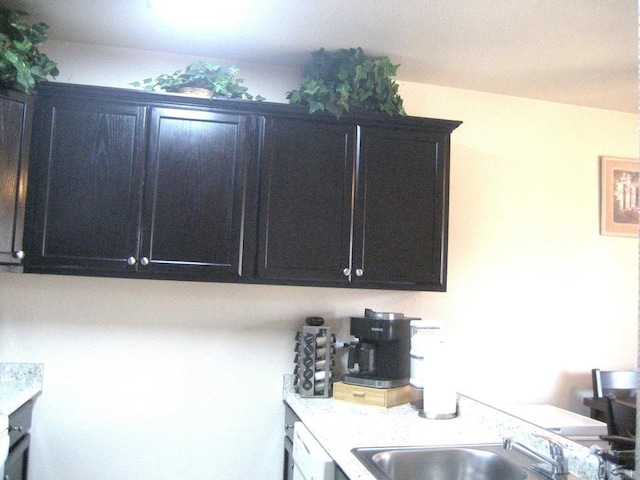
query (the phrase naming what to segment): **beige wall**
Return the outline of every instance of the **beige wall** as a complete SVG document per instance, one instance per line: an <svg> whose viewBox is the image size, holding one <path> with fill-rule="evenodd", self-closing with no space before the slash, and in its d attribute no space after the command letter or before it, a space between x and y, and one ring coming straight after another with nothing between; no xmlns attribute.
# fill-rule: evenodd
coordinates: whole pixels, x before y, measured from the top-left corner
<svg viewBox="0 0 640 480"><path fill-rule="evenodd" d="M410 114L460 119L465 122L453 133L450 214L450 283L441 313L459 347L458 351L479 359L466 366L479 371L465 379L465 388L498 399L505 393L499 382L512 387L511 397L529 396L531 400L553 402L565 407L571 400L571 382L589 383L588 378L572 378L593 367L627 368L635 367L637 303L637 239L599 236L598 219L598 155L638 158L638 123L634 115L466 91L403 83L402 94ZM490 373L494 368L500 372L497 376Z"/></svg>
<svg viewBox="0 0 640 480"><path fill-rule="evenodd" d="M365 307L442 320L457 361L452 367L460 390L495 402L552 403L562 407L574 406L573 391L589 387L590 368L636 368L637 240L598 235L598 155L638 156L637 117L632 115L404 82L400 91L410 114L465 121L453 134L450 209L449 282L447 294L151 281L54 276L0 274L0 361L44 362L44 392L36 406L31 470L33 480L75 479L110 480L115 478L274 479L280 475L282 439L281 377L292 369L294 332L307 315L322 315L346 337L348 316L361 314ZM47 47L63 73L58 80L126 87L130 81L184 66L192 59L150 53L51 42ZM252 65L241 67L250 90L280 102L299 80L294 70Z"/></svg>

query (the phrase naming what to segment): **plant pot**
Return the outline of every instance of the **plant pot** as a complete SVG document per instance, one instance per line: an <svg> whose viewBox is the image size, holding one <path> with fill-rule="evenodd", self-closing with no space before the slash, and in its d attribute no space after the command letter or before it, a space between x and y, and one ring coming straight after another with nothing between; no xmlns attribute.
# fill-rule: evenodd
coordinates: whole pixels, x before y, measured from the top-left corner
<svg viewBox="0 0 640 480"><path fill-rule="evenodd" d="M191 96L198 97L210 98L212 93L211 89L192 87L182 87L177 90L178 93Z"/></svg>

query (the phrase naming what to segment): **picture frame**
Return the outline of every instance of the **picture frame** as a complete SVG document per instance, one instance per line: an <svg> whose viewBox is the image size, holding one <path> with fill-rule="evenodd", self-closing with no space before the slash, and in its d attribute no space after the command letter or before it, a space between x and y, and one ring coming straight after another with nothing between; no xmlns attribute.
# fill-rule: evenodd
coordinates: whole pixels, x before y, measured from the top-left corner
<svg viewBox="0 0 640 480"><path fill-rule="evenodd" d="M638 159L604 156L600 156L600 234L610 236L638 237L638 207L640 202L639 179L639 170Z"/></svg>

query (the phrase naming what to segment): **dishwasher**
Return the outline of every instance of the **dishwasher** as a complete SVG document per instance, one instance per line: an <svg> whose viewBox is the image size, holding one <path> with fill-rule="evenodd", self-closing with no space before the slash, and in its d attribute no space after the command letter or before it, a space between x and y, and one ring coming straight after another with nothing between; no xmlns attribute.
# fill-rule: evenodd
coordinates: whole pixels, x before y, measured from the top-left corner
<svg viewBox="0 0 640 480"><path fill-rule="evenodd" d="M294 428L293 451L292 455L293 463L293 480L334 480L335 474L335 468L333 460L331 458L309 431L302 422L294 422Z"/></svg>

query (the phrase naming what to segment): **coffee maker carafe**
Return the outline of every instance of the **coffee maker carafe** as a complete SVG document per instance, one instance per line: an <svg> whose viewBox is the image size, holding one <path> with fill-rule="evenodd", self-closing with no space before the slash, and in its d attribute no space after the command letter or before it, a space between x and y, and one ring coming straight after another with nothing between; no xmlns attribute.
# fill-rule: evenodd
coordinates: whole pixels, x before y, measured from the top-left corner
<svg viewBox="0 0 640 480"><path fill-rule="evenodd" d="M349 373L344 376L344 383L379 388L390 388L407 385L410 378L411 321L418 319L406 317L401 313L377 312L366 308L364 317L351 317L350 326L350 334L358 338L357 342L352 342L349 346L348 365Z"/></svg>

